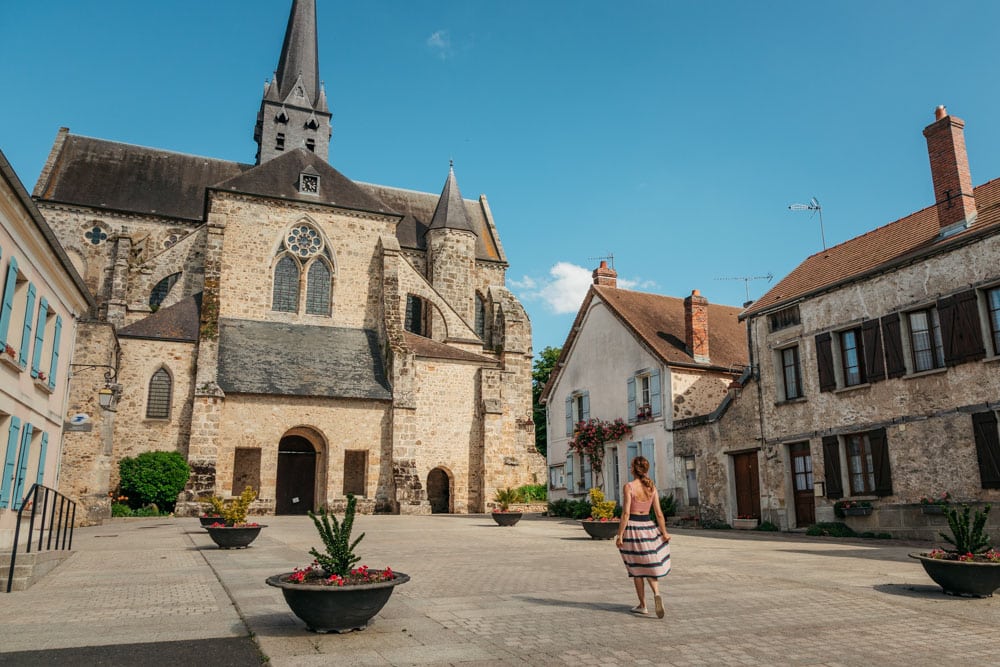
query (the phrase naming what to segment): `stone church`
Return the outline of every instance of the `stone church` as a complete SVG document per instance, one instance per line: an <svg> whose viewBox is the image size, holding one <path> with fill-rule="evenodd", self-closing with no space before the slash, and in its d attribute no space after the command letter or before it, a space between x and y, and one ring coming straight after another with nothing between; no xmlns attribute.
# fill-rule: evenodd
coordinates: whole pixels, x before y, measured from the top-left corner
<svg viewBox="0 0 1000 667"><path fill-rule="evenodd" d="M194 499L208 494L235 495L248 485L259 490L258 512L295 515L322 506L339 507L348 492L357 495L361 512L485 512L497 488L544 481L544 459L535 451L531 405L531 328L524 308L505 286L507 263L487 199L463 199L452 167L439 195L353 181L328 164L332 116L319 76L315 0L294 0L275 75L265 88L253 132L259 151L253 165L77 136L61 128L33 193L38 205L98 302L97 312L81 325L74 362L107 365L120 398L114 413L95 407L93 379L82 374L72 381L68 411L93 413L91 430L67 433L61 475L62 491L80 500L90 521L106 514L120 458L151 450L176 450L187 456L193 475L177 511L195 511Z"/></svg>

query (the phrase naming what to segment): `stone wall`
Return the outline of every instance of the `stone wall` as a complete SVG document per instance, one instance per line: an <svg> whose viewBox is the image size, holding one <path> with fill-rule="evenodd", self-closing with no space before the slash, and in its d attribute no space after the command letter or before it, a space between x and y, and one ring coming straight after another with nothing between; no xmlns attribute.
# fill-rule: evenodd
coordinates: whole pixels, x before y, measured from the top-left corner
<svg viewBox="0 0 1000 667"><path fill-rule="evenodd" d="M670 390L672 398L672 413L674 421L707 414L714 410L726 395L732 377L700 372L690 372L680 369L672 369L670 375Z"/></svg>

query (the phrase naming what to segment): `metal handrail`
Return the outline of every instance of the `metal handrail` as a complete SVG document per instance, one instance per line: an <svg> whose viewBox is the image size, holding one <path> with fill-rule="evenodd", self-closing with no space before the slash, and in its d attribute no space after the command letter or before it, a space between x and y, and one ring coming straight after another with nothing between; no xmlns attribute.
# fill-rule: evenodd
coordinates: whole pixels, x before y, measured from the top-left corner
<svg viewBox="0 0 1000 667"><path fill-rule="evenodd" d="M33 484L21 505L17 516L6 590L9 594L12 589L19 539L20 528L25 510L30 508L29 535L26 545L25 553L30 553L32 549L32 537L38 512L40 494L44 494L42 498L42 509L40 518L37 551L43 551L43 540L45 544L44 550L71 550L76 509L77 503L55 490L39 484ZM46 520L48 518L48 538L45 542ZM53 533L55 537L55 547L53 547ZM50 496L52 501L50 510ZM58 510L58 522L56 516Z"/></svg>

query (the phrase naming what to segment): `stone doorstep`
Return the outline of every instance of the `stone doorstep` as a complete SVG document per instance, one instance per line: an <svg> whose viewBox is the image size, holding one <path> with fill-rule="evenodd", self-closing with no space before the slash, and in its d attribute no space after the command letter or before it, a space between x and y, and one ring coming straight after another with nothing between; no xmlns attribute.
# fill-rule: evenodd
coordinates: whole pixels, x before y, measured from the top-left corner
<svg viewBox="0 0 1000 667"><path fill-rule="evenodd" d="M20 552L17 554L14 571L12 591L23 591L39 580L71 556L75 552L67 550L52 550L48 551L27 553ZM10 570L11 552L0 553L0 593L6 592L7 581Z"/></svg>

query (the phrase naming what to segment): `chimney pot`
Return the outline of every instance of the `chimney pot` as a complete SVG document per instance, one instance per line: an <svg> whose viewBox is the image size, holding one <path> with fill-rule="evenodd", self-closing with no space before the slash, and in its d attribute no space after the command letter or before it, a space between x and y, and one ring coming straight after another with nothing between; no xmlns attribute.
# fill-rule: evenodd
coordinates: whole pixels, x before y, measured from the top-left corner
<svg viewBox="0 0 1000 667"><path fill-rule="evenodd" d="M938 105L935 110L935 120L940 120L948 115L945 105Z"/></svg>
<svg viewBox="0 0 1000 667"><path fill-rule="evenodd" d="M602 260L598 268L593 271L592 276L594 285L600 285L617 288L617 275L616 271L608 266L606 260Z"/></svg>

